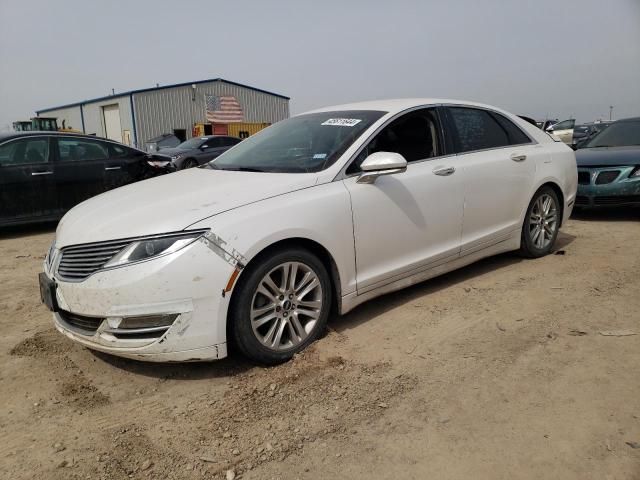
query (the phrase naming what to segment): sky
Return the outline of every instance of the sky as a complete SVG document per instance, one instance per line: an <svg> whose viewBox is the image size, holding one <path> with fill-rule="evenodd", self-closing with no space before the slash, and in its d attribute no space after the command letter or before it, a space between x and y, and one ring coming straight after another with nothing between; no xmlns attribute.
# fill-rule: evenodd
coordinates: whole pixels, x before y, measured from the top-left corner
<svg viewBox="0 0 640 480"><path fill-rule="evenodd" d="M323 106L372 99L411 97L453 98L483 102L538 119L576 117L579 122L607 118L612 104L614 119L640 115L640 0L321 0L169 1L161 0L0 0L0 130L7 130L13 121L33 117L35 110L101 96L120 91L220 77L290 96L292 114Z"/></svg>

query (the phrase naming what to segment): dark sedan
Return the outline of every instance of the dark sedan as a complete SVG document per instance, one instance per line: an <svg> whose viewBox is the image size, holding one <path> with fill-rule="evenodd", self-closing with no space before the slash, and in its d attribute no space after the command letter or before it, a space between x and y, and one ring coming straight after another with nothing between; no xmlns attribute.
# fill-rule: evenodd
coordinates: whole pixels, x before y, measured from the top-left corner
<svg viewBox="0 0 640 480"><path fill-rule="evenodd" d="M205 136L201 137L195 137L188 140L173 148L164 148L157 154L166 157L165 163L158 162L157 165L165 167L171 165L173 169L178 170L195 167L207 163L223 153L227 150L241 141L241 139L228 136Z"/></svg>
<svg viewBox="0 0 640 480"><path fill-rule="evenodd" d="M576 151L576 156L579 182L576 203L576 207L590 207L632 205L640 205L640 117L616 121L586 143Z"/></svg>
<svg viewBox="0 0 640 480"><path fill-rule="evenodd" d="M108 140L85 135L53 132L17 132L0 135L0 226L61 219L65 212L84 200L108 190L165 172L150 165L151 156L139 150Z"/></svg>

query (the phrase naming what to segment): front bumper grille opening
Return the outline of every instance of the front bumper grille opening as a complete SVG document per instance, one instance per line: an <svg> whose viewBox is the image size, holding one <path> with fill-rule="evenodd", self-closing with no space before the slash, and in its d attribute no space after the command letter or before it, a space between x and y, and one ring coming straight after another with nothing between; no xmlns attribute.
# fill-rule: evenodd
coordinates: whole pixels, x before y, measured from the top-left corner
<svg viewBox="0 0 640 480"><path fill-rule="evenodd" d="M125 340L155 340L160 338L168 331L169 327L155 327L157 328L137 329L114 329L106 330L105 332L109 333L118 339Z"/></svg>
<svg viewBox="0 0 640 480"><path fill-rule="evenodd" d="M620 174L620 170L612 170L610 171L604 171L599 173L594 184L598 185L607 184L614 182L618 178Z"/></svg>
<svg viewBox="0 0 640 480"><path fill-rule="evenodd" d="M575 205L578 206L585 206L589 205L589 198L585 196L576 196Z"/></svg>
<svg viewBox="0 0 640 480"><path fill-rule="evenodd" d="M582 185L588 185L590 184L591 176L590 172L584 171L579 171L578 174L578 183Z"/></svg>
<svg viewBox="0 0 640 480"><path fill-rule="evenodd" d="M620 196L598 196L594 198L594 205L606 206L604 205L612 206L627 205L640 204L640 195L622 195Z"/></svg>
<svg viewBox="0 0 640 480"><path fill-rule="evenodd" d="M95 317L85 316L61 310L58 313L62 321L80 333L86 335L93 335L105 319L101 317Z"/></svg>

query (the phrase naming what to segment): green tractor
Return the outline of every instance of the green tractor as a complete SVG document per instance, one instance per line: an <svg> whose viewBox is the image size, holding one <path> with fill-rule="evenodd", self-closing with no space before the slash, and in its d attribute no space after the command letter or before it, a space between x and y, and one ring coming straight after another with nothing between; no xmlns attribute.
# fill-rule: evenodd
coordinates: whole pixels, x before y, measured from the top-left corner
<svg viewBox="0 0 640 480"><path fill-rule="evenodd" d="M18 121L13 123L13 127L15 131L59 131L81 133L80 131L65 126L65 122L63 119L63 127L59 129L57 122L57 118L53 117L34 117L29 121Z"/></svg>

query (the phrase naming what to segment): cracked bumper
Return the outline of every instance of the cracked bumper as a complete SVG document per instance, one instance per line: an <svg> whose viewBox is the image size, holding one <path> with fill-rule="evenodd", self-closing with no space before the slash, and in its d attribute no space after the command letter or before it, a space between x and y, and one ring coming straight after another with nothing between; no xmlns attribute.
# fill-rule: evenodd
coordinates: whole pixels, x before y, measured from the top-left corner
<svg viewBox="0 0 640 480"><path fill-rule="evenodd" d="M133 265L98 272L81 282L64 282L45 270L48 277L56 280L56 298L60 311L53 313L54 326L67 337L91 349L127 358L158 362L215 360L226 357L226 323L229 295L223 297L222 292L235 267L212 251L204 242L198 241L173 254ZM162 316L173 319L169 325L154 332L149 329L141 333L121 335L126 319L147 319Z"/></svg>

